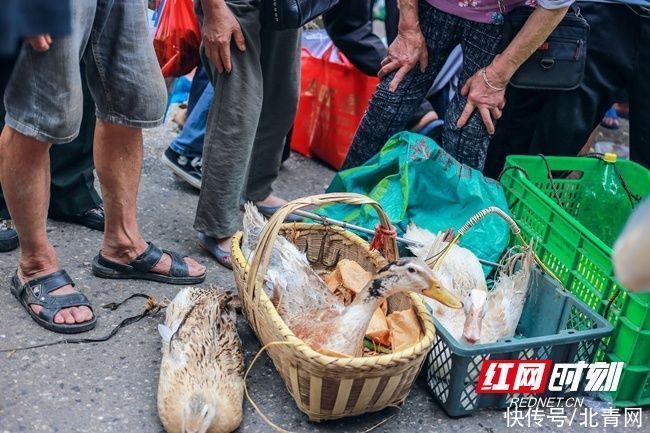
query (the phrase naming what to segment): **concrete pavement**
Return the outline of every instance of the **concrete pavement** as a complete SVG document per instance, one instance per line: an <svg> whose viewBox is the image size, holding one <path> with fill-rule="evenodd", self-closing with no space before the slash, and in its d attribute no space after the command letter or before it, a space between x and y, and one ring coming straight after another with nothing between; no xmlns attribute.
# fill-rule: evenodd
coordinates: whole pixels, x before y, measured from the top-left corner
<svg viewBox="0 0 650 433"><path fill-rule="evenodd" d="M162 315L130 325L109 342L83 345L64 345L0 355L0 433L35 432L118 432L157 433L163 431L157 417L156 392L160 361L160 339L155 325L163 319ZM397 414L375 431L382 432L500 432L507 429L502 411L485 411L471 417L458 420L450 419L433 403L422 381L417 381L402 411L390 410L353 419L317 424L310 423L297 409L268 358L264 356L256 366L250 381L250 390L257 403L273 421L293 432L362 432L391 415ZM234 287L233 276L198 248L192 224L198 193L174 177L159 161L160 155L173 136L171 125L146 132L146 150L139 204L141 227L147 238L166 248L191 255L207 266L209 274L206 283ZM144 304L138 298L114 313L98 307L103 304L118 301L133 293L148 293L158 298L173 297L179 288L150 282L100 280L91 275L90 264L100 245L101 234L79 226L49 221L47 230L60 255L62 265L94 303L100 323L90 336L102 336L122 319L140 312ZM38 328L9 293L8 283L17 261L17 252L0 254L0 349L54 341L63 337ZM287 162L276 187L278 193L288 199L323 192L333 174L331 170L317 163L295 155ZM245 401L245 417L239 432L266 432L271 430L254 411L249 403ZM260 347L243 317L239 315L238 324L248 363ZM551 423L534 431L557 431ZM576 433L586 429L575 426L563 430ZM644 430L650 421L647 410L644 415ZM606 431L601 427L593 431Z"/></svg>

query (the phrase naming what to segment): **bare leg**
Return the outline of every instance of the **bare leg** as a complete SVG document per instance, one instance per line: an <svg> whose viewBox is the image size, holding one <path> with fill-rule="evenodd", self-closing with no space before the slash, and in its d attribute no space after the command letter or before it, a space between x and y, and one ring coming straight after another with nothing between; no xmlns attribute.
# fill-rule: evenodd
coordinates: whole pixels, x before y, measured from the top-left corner
<svg viewBox="0 0 650 433"><path fill-rule="evenodd" d="M137 198L143 154L143 143L141 130L97 120L95 132L94 149L95 166L98 174L105 206L106 224L101 254L108 259L120 263L127 263L133 260L148 247L140 233L137 221ZM206 268L192 259L185 258L190 276L198 276L203 274ZM164 274L168 274L171 264L171 259L166 253L152 271Z"/></svg>
<svg viewBox="0 0 650 433"><path fill-rule="evenodd" d="M50 145L26 136L8 127L4 127L0 140L0 179L8 208L17 230L20 243L20 256L17 276L24 282L59 271L59 263L54 249L46 235L46 223L50 186L50 168L49 151ZM60 324L71 324L84 322L92 319L92 311L87 307L73 307L62 310L55 315L54 322ZM69 285L50 292L52 296L62 295L74 292L74 288ZM34 304L31 309L38 314L43 307Z"/></svg>

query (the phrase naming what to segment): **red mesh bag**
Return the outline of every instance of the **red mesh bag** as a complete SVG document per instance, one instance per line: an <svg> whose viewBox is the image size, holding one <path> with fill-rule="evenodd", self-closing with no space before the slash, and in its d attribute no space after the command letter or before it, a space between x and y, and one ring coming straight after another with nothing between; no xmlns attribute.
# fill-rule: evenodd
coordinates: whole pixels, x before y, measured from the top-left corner
<svg viewBox="0 0 650 433"><path fill-rule="evenodd" d="M193 9L193 0L165 0L154 37L154 48L164 77L179 77L191 72L200 62L199 48L201 39L198 21Z"/></svg>

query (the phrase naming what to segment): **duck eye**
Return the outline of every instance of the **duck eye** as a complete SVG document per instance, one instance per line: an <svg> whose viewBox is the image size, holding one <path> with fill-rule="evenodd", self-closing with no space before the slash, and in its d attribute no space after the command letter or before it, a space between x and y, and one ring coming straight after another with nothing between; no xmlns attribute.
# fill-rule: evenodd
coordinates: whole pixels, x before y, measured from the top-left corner
<svg viewBox="0 0 650 433"><path fill-rule="evenodd" d="M410 273L415 273L416 271L416 269L412 267L408 267L407 270Z"/></svg>

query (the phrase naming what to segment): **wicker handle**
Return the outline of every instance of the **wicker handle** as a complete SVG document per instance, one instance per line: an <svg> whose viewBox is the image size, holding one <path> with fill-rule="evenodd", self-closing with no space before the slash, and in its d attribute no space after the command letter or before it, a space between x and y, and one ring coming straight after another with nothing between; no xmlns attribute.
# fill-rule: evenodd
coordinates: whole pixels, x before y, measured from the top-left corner
<svg viewBox="0 0 650 433"><path fill-rule="evenodd" d="M391 228L390 220L377 202L363 195L352 193L331 193L323 194L297 199L286 204L282 207L269 219L262 232L251 262L247 282L249 294L255 294L256 287L262 288L270 259L273 246L286 217L293 212L303 207L337 203L356 205L371 205L378 214L382 227ZM395 238L390 238L384 246L385 255L388 260L394 260L398 258L397 245Z"/></svg>

